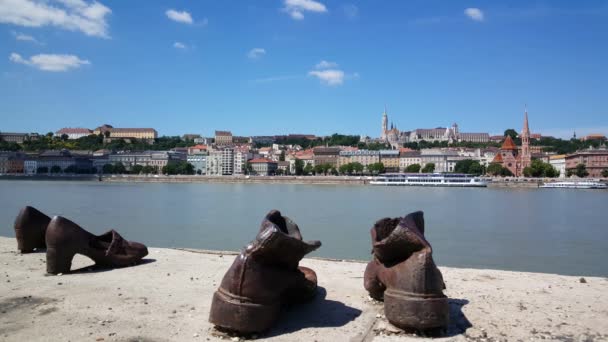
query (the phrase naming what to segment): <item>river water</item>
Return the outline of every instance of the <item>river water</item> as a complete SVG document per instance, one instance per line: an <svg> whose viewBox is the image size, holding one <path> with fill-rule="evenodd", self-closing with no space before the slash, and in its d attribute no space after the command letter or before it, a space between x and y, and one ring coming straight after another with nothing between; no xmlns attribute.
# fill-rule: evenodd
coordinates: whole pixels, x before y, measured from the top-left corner
<svg viewBox="0 0 608 342"><path fill-rule="evenodd" d="M155 247L180 247L221 250L237 250L253 239L265 213L275 207L298 223L306 240L322 240L323 246L311 255L334 258L368 260L370 256L370 229L375 221L386 216L397 217L416 210L424 210L427 238L433 246L436 264L447 266L482 268L577 275L608 276L608 191L598 190L536 189L496 189L350 186L340 185L228 184L110 183L71 181L0 181L0 235L13 237L13 223L18 210L25 205L31 205L50 215L64 215L97 235L112 227L126 238Z"/></svg>

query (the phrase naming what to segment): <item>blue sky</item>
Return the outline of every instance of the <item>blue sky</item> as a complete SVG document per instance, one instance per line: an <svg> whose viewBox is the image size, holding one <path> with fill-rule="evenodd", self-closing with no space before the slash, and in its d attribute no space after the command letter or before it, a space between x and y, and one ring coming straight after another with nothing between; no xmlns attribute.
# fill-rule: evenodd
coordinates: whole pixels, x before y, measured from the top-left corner
<svg viewBox="0 0 608 342"><path fill-rule="evenodd" d="M531 131L564 137L593 132L608 134L608 1L459 1L455 0L338 1L286 0L239 1L146 1L144 8L139 1L31 0L0 0L0 131L55 131L63 127L95 127L106 122L116 127L154 127L163 135L195 133L211 136L214 130L231 130L238 135L264 135L294 133L330 134L335 132L379 136L382 110L386 104L390 119L402 130L445 126L457 121L462 131L500 133L507 128L521 129L524 103L528 105Z"/></svg>

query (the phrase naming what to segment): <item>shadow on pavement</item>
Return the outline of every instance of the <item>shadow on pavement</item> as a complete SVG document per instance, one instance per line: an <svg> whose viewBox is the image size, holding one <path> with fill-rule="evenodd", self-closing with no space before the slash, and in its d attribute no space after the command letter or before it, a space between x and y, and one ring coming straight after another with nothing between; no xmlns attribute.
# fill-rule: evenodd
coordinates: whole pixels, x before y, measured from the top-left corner
<svg viewBox="0 0 608 342"><path fill-rule="evenodd" d="M135 267L142 265L151 263L156 262L156 259L149 258L145 258L140 261L132 266L122 267L111 267L99 266L94 264L89 266L82 267L74 270L71 270L69 274L95 273L102 272L110 271L115 269Z"/></svg>
<svg viewBox="0 0 608 342"><path fill-rule="evenodd" d="M468 328L472 327L472 325L462 311L462 307L470 303L465 299L450 298L449 301L450 321L445 335L443 335L447 337L451 337L465 333Z"/></svg>
<svg viewBox="0 0 608 342"><path fill-rule="evenodd" d="M281 313L281 317L276 324L264 337L270 337L295 332L305 328L330 327L341 327L356 319L363 311L346 305L341 302L326 299L327 291L322 287L318 287L318 294L312 302L284 308Z"/></svg>

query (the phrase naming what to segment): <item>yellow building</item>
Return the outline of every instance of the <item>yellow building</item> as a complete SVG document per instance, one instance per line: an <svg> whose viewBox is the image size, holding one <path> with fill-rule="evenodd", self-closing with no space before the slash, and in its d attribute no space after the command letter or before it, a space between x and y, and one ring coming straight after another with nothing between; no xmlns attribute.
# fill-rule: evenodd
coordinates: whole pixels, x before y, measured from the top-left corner
<svg viewBox="0 0 608 342"><path fill-rule="evenodd" d="M130 138L143 139L150 140L155 139L159 136L156 130L152 128L115 128L107 124L96 128L92 133L96 135L102 134L106 135L106 132L109 132L109 138L119 139L121 138L125 139Z"/></svg>

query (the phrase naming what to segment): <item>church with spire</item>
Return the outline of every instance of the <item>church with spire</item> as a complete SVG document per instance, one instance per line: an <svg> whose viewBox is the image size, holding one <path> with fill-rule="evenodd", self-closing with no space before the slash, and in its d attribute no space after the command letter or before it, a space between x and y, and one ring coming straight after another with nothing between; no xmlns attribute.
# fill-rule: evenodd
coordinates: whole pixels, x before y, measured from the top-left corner
<svg viewBox="0 0 608 342"><path fill-rule="evenodd" d="M527 167L531 165L530 139L530 131L529 129L527 107L524 114L524 121L522 130L519 136L522 144L521 149L516 146L511 136L506 136L500 150L496 155L492 162L493 163L497 163L506 168L516 177L523 177L523 170Z"/></svg>
<svg viewBox="0 0 608 342"><path fill-rule="evenodd" d="M386 105L382 117L382 122L381 141L389 143L393 149L398 149L403 146L404 143L408 142L409 132L400 132L395 125L391 121L390 130L388 124L388 117L387 112Z"/></svg>

